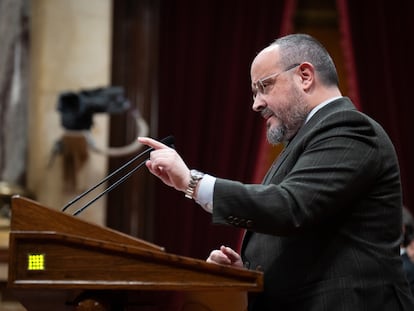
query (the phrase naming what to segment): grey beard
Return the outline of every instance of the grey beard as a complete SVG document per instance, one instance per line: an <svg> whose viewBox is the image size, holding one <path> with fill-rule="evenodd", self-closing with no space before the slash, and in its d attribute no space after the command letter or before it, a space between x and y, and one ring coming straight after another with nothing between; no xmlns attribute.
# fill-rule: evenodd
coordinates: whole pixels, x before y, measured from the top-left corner
<svg viewBox="0 0 414 311"><path fill-rule="evenodd" d="M266 119L272 115L278 118L280 122L279 126L275 127L271 127L267 129L267 139L270 144L275 145L286 142L292 138L303 124L309 112L301 98L297 92L293 92L296 100L293 105L290 109L286 111L281 115L277 115L271 110L267 107L261 112L262 116Z"/></svg>
<svg viewBox="0 0 414 311"><path fill-rule="evenodd" d="M267 138L268 142L272 145L276 145L280 143L284 143L289 141L297 132L304 122L306 118L307 112L305 111L297 111L293 117L290 123L291 127L288 127L285 122L276 127L271 127L267 129Z"/></svg>
<svg viewBox="0 0 414 311"><path fill-rule="evenodd" d="M286 140L286 136L287 130L285 126L281 125L276 128L270 127L267 131L267 139L270 145L276 145L282 142L285 142Z"/></svg>

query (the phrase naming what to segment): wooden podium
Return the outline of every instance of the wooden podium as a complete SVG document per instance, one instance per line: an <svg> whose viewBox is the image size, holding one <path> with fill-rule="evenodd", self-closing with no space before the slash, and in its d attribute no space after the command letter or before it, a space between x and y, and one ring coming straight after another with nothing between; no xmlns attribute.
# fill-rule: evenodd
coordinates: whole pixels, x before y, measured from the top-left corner
<svg viewBox="0 0 414 311"><path fill-rule="evenodd" d="M202 293L220 293L229 297L224 299L243 299L246 292L257 292L263 289L263 274L258 272L208 263L201 260L170 254L161 247L108 228L101 227L64 213L45 207L34 201L20 197L13 197L12 202L11 229L10 234L8 284L17 298L29 311L62 310L103 310L107 311L130 310L160 311L169 310L213 310L193 300ZM242 301L235 301L235 305L241 305Z"/></svg>

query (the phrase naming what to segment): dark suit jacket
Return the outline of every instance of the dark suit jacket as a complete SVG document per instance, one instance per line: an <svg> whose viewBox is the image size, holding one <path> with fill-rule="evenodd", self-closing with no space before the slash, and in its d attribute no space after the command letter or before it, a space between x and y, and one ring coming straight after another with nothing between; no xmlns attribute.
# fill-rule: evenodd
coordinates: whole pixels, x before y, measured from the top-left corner
<svg viewBox="0 0 414 311"><path fill-rule="evenodd" d="M390 140L380 125L355 109L349 98L341 98L320 109L298 132L269 170L262 185L248 185L224 179L217 179L214 190L213 203L213 222L221 224L229 224L247 229L242 248L242 257L247 268L264 270L264 291L249 300L249 309L258 311L273 310L291 311L296 310L356 311L361 310L414 310L414 303L403 272L400 254L400 243L402 223L402 210L400 177L396 153Z"/></svg>

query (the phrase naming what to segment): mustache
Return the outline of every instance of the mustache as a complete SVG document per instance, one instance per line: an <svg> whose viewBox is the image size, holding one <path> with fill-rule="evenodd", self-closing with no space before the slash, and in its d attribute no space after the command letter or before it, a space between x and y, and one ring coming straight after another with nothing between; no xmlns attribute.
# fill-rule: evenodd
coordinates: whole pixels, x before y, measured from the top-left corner
<svg viewBox="0 0 414 311"><path fill-rule="evenodd" d="M266 119L275 114L274 113L274 112L267 107L263 109L260 113L263 118Z"/></svg>

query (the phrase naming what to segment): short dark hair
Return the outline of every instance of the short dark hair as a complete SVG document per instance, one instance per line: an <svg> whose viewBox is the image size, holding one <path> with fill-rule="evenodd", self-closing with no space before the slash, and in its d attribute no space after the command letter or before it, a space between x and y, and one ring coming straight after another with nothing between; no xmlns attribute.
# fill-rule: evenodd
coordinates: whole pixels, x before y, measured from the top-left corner
<svg viewBox="0 0 414 311"><path fill-rule="evenodd" d="M334 85L338 87L339 81L335 65L331 57L325 47L320 42L310 35L304 34L291 34L277 39L271 44L279 46L281 64L285 67L294 64L298 64L303 62L307 62L311 63L319 74L319 76L323 84L330 86Z"/></svg>

